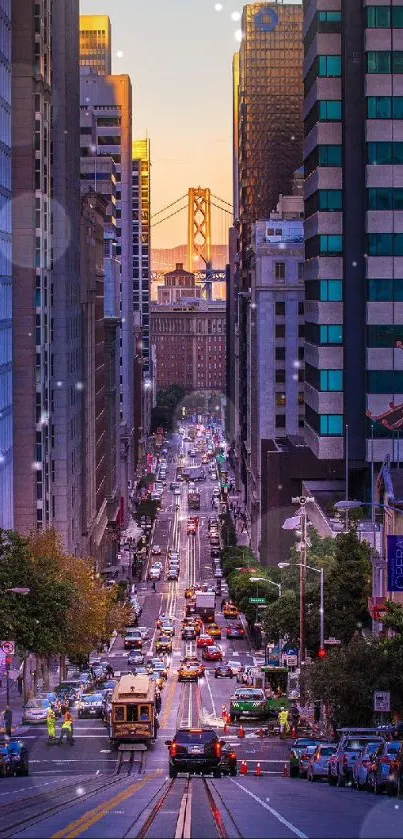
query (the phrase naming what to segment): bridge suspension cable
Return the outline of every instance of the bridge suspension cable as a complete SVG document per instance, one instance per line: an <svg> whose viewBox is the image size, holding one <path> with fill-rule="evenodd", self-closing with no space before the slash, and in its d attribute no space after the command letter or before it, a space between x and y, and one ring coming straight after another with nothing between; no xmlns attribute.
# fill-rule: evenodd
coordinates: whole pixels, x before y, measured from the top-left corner
<svg viewBox="0 0 403 839"><path fill-rule="evenodd" d="M221 207L215 203L216 202L211 201L211 205L223 212L231 216L233 216L233 211L228 210L223 207Z"/></svg>
<svg viewBox="0 0 403 839"><path fill-rule="evenodd" d="M187 205L184 205L184 206L167 216L151 224L151 227L155 227L176 215L184 210L187 210ZM173 202L176 203L178 202Z"/></svg>
<svg viewBox="0 0 403 839"><path fill-rule="evenodd" d="M167 205L159 211L151 215L151 219L155 218L156 216L160 215L178 203L185 198L187 199L188 198L188 194L186 193L180 197L170 204Z"/></svg>
<svg viewBox="0 0 403 839"><path fill-rule="evenodd" d="M225 200L220 198L221 197L214 195L216 194L211 193L211 197L212 197L224 204L225 204L233 209L233 205L229 202Z"/></svg>

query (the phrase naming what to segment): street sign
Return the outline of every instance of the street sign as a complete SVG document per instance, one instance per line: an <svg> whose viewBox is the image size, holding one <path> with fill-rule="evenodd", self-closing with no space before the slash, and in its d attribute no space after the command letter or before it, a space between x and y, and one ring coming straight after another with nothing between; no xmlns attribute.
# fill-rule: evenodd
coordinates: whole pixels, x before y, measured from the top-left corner
<svg viewBox="0 0 403 839"><path fill-rule="evenodd" d="M286 666L291 667L297 667L298 663L298 656L296 655L287 655L286 654L285 659Z"/></svg>
<svg viewBox="0 0 403 839"><path fill-rule="evenodd" d="M331 637L327 639L324 639L323 644L326 646L337 646L341 645L341 640L333 637Z"/></svg>
<svg viewBox="0 0 403 839"><path fill-rule="evenodd" d="M0 644L2 651L7 655L14 655L15 651L15 643L12 641L1 641Z"/></svg>
<svg viewBox="0 0 403 839"><path fill-rule="evenodd" d="M383 713L384 712L390 712L390 692L386 691L374 691L374 711Z"/></svg>
<svg viewBox="0 0 403 839"><path fill-rule="evenodd" d="M265 604L266 602L266 598L264 597L253 597L249 598L249 603L254 604Z"/></svg>

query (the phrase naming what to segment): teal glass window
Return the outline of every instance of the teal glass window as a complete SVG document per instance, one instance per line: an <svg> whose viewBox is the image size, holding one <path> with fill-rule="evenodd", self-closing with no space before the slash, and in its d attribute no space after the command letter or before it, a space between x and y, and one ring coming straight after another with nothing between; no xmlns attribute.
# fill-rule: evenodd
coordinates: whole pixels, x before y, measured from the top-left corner
<svg viewBox="0 0 403 839"><path fill-rule="evenodd" d="M324 211L333 212L342 210L342 190L319 190L319 210Z"/></svg>
<svg viewBox="0 0 403 839"><path fill-rule="evenodd" d="M341 22L341 11L319 11L319 21L322 23L337 23Z"/></svg>
<svg viewBox="0 0 403 839"><path fill-rule="evenodd" d="M320 340L320 344L323 345L330 344L339 345L343 343L343 326L331 324L332 325L320 325L320 330L319 334Z"/></svg>
<svg viewBox="0 0 403 839"><path fill-rule="evenodd" d="M367 389L368 393L399 394L403 393L403 371L396 371L378 370L376 371L369 371L367 374Z"/></svg>
<svg viewBox="0 0 403 839"><path fill-rule="evenodd" d="M319 236L320 244L320 255L338 255L342 253L343 249L343 235L329 235L323 234Z"/></svg>
<svg viewBox="0 0 403 839"><path fill-rule="evenodd" d="M319 105L319 121L340 121L342 118L342 104L341 100L320 100Z"/></svg>
<svg viewBox="0 0 403 839"><path fill-rule="evenodd" d="M392 118L392 98L389 96L373 96L367 98L367 117L370 119L388 119Z"/></svg>
<svg viewBox="0 0 403 839"><path fill-rule="evenodd" d="M394 301L399 302L403 301L403 279L374 279L372 278L368 280L368 302L385 302Z"/></svg>
<svg viewBox="0 0 403 839"><path fill-rule="evenodd" d="M369 142L367 145L367 163L370 165L388 165L392 164L392 142Z"/></svg>
<svg viewBox="0 0 403 839"><path fill-rule="evenodd" d="M393 234L387 233L376 233L372 234L368 234L368 254L371 256L389 256L393 255Z"/></svg>
<svg viewBox="0 0 403 839"><path fill-rule="evenodd" d="M338 167L342 165L342 145L320 145L319 148L319 166L327 166L325 167L334 166Z"/></svg>
<svg viewBox="0 0 403 839"><path fill-rule="evenodd" d="M367 191L367 206L369 210L393 210L393 190L389 188L369 188Z"/></svg>
<svg viewBox="0 0 403 839"><path fill-rule="evenodd" d="M366 54L366 70L368 74L390 74L392 65L391 55L391 51L368 51Z"/></svg>
<svg viewBox="0 0 403 839"><path fill-rule="evenodd" d="M367 327L367 346L375 348L386 348L395 347L397 341L403 339L403 328L401 327L390 325L372 325Z"/></svg>
<svg viewBox="0 0 403 839"><path fill-rule="evenodd" d="M320 415L320 434L323 436L342 436L343 432L343 415Z"/></svg>
<svg viewBox="0 0 403 839"><path fill-rule="evenodd" d="M393 6L392 9L392 28L403 28L403 6Z"/></svg>
<svg viewBox="0 0 403 839"><path fill-rule="evenodd" d="M392 54L392 73L397 74L403 74L403 51L394 51Z"/></svg>
<svg viewBox="0 0 403 839"><path fill-rule="evenodd" d="M376 6L372 6L367 8L367 28L390 28L391 19L389 7Z"/></svg>
<svg viewBox="0 0 403 839"><path fill-rule="evenodd" d="M342 280L320 280L320 301L325 302L338 302L342 301L343 297Z"/></svg>
<svg viewBox="0 0 403 839"><path fill-rule="evenodd" d="M320 390L324 392L341 392L343 389L343 370L320 370Z"/></svg>
<svg viewBox="0 0 403 839"><path fill-rule="evenodd" d="M341 77L341 56L333 55L324 55L318 57L318 75L321 77Z"/></svg>
<svg viewBox="0 0 403 839"><path fill-rule="evenodd" d="M397 96L392 98L392 111L394 119L403 119L403 96Z"/></svg>

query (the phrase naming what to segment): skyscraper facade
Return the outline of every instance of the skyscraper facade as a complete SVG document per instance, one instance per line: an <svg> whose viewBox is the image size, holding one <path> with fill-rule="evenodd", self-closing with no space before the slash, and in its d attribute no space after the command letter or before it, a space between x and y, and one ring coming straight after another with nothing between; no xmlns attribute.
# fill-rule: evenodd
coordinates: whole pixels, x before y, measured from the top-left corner
<svg viewBox="0 0 403 839"><path fill-rule="evenodd" d="M110 18L106 15L80 15L80 62L81 66L88 66L101 75L111 75L111 25Z"/></svg>
<svg viewBox="0 0 403 839"><path fill-rule="evenodd" d="M142 336L143 370L145 378L150 376L150 271L151 249L151 199L150 180L151 174L150 139L134 140L132 153L133 161L132 177L133 199L133 301L134 310L140 312L140 319Z"/></svg>
<svg viewBox="0 0 403 839"><path fill-rule="evenodd" d="M0 318L1 322L0 357L0 527L7 529L13 527L13 433L12 352L12 250L11 235L12 231L11 180L11 0L0 0L0 57L3 77L2 86L0 133L0 176L1 198L0 233Z"/></svg>
<svg viewBox="0 0 403 839"><path fill-rule="evenodd" d="M121 263L120 290L121 341L120 364L120 397L122 490L125 494L122 501L122 509L127 510L126 490L132 475L133 455L134 400L133 385L134 344L133 321L133 275L132 178L132 90L129 76L98 75L90 68L81 66L81 110L84 115L94 121L95 132L92 153L97 159L106 156L113 159L116 167L116 246L114 250Z"/></svg>
<svg viewBox="0 0 403 839"><path fill-rule="evenodd" d="M403 113L403 3L399 0L381 4L368 0L364 5L358 0L338 0L331 4L308 0L304 3L305 79L304 127L306 246L305 282L306 296L306 416L305 439L318 459L339 463L346 458L357 494L364 479L367 461L381 462L388 454L393 462L398 461L399 429L403 423L403 353L400 347L403 330L403 279L403 228L401 223L403 155L401 132Z"/></svg>
<svg viewBox="0 0 403 839"><path fill-rule="evenodd" d="M41 0L35 3L15 0L12 6L13 103L12 115L13 157L13 335L14 357L14 436L16 441L14 463L14 526L22 533L55 525L68 551L80 550L82 535L81 481L83 412L79 243L80 196L79 187L79 139L78 0Z"/></svg>
<svg viewBox="0 0 403 839"><path fill-rule="evenodd" d="M242 15L242 39L239 51L239 61L233 61L234 131L234 176L237 180L238 201L234 201L239 218L239 261L236 309L232 319L238 332L235 360L235 375L239 380L239 385L232 389L236 395L235 414L237 460L240 470L237 475L246 491L247 486L248 394L247 368L248 342L247 328L252 259L251 240L252 224L260 219L267 219L277 203L279 194L290 194L294 172L302 163L303 49L302 31L303 19L303 5L273 2L268 4L254 3L245 6ZM232 265L232 277L236 273Z"/></svg>

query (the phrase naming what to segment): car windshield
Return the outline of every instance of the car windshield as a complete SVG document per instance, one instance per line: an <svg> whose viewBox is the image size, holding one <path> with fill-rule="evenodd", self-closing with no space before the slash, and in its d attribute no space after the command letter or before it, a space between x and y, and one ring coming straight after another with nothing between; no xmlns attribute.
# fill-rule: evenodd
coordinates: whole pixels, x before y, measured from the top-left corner
<svg viewBox="0 0 403 839"><path fill-rule="evenodd" d="M296 740L295 745L296 748L303 748L306 746L311 745L318 741L313 741L312 739L308 739L300 738Z"/></svg>
<svg viewBox="0 0 403 839"><path fill-rule="evenodd" d="M345 749L343 750L349 752L356 751L361 751L368 741L365 739L361 739L355 738L347 741L343 748ZM380 740L377 744L379 745Z"/></svg>
<svg viewBox="0 0 403 839"><path fill-rule="evenodd" d="M92 694L88 695L83 695L81 698L82 702L85 703L89 704L97 702L102 702L102 695L100 694Z"/></svg>
<svg viewBox="0 0 403 839"><path fill-rule="evenodd" d="M253 691L237 691L235 695L238 700L247 701L259 701L265 698L263 691L259 690L255 690Z"/></svg>
<svg viewBox="0 0 403 839"><path fill-rule="evenodd" d="M183 744L204 744L216 741L218 739L216 733L211 731L189 730L184 731L176 732L175 738L175 742Z"/></svg>
<svg viewBox="0 0 403 839"><path fill-rule="evenodd" d="M157 640L162 643L171 643L171 641L170 637L166 636L162 636Z"/></svg>
<svg viewBox="0 0 403 839"><path fill-rule="evenodd" d="M320 754L321 756L325 756L333 754L335 752L336 748L335 746L326 746L320 748Z"/></svg>
<svg viewBox="0 0 403 839"><path fill-rule="evenodd" d="M387 744L386 753L389 754L394 754L398 752L399 752L401 746L401 742L395 741Z"/></svg>
<svg viewBox="0 0 403 839"><path fill-rule="evenodd" d="M44 709L51 706L49 700L44 698L45 699L33 699L28 701L27 705L27 709Z"/></svg>

